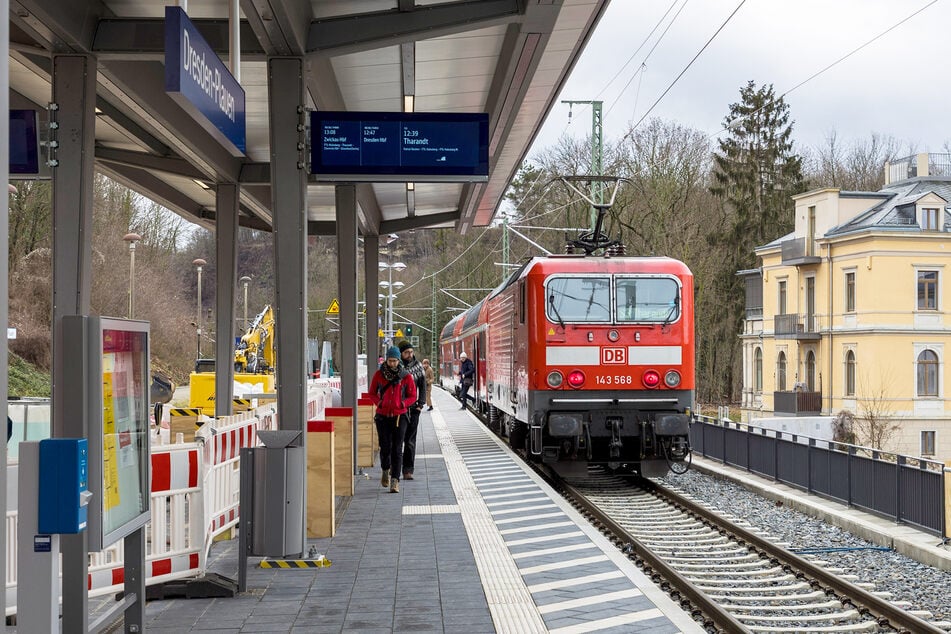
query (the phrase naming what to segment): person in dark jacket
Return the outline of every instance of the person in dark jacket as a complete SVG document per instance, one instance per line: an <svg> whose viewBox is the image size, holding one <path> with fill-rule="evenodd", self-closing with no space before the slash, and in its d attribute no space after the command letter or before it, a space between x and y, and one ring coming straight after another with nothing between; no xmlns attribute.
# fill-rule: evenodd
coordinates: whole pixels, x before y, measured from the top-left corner
<svg viewBox="0 0 951 634"><path fill-rule="evenodd" d="M462 403L461 410L466 408L467 395L468 391L473 384L475 370L473 361L469 359L466 353L462 352L459 357L461 362L459 373L461 384L460 399Z"/></svg>
<svg viewBox="0 0 951 634"><path fill-rule="evenodd" d="M376 406L375 421L379 437L381 466L382 470L381 485L390 488L390 492L399 493L399 480L402 468L403 438L408 425L407 410L417 402L416 384L411 374L400 366L400 353L397 347L391 346L387 350L386 359L374 375L368 390L371 399Z"/></svg>
<svg viewBox="0 0 951 634"><path fill-rule="evenodd" d="M408 340L402 340L398 345L401 355L401 363L403 368L413 376L417 392L417 401L409 407L407 414L408 422L404 438L402 465L403 480L413 480L417 432L420 415L425 405L427 389L424 366L416 359L413 346Z"/></svg>

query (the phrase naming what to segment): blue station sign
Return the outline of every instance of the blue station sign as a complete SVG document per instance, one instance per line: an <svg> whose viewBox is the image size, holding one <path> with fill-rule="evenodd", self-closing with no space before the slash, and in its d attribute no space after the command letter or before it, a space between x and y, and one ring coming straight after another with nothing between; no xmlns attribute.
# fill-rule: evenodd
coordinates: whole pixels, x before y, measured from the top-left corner
<svg viewBox="0 0 951 634"><path fill-rule="evenodd" d="M169 6L165 8L165 91L192 117L237 157L246 152L245 93L240 85L181 8Z"/></svg>
<svg viewBox="0 0 951 634"><path fill-rule="evenodd" d="M329 112L316 111L311 113L311 170L318 180L333 181L379 181L462 182L485 181L488 175L488 114L482 113Z"/></svg>

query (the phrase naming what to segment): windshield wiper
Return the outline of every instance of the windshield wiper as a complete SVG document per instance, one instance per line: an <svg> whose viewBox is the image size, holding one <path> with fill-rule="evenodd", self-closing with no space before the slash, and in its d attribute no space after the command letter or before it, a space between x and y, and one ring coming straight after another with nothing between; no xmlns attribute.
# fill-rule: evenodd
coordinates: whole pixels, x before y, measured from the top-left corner
<svg viewBox="0 0 951 634"><path fill-rule="evenodd" d="M675 312L679 310L679 295L675 295L674 302L669 311L663 322L662 326L666 326L672 323L674 316Z"/></svg>
<svg viewBox="0 0 951 634"><path fill-rule="evenodd" d="M555 315L558 319L558 321L563 330L565 328L565 324L557 309L555 305L555 295L551 294L549 297L549 303Z"/></svg>

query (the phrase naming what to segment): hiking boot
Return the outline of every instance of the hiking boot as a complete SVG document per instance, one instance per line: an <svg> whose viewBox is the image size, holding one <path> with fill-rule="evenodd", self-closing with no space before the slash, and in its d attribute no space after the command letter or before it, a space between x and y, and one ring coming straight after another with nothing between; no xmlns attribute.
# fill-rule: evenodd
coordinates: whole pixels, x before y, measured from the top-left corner
<svg viewBox="0 0 951 634"><path fill-rule="evenodd" d="M381 484L383 488L390 486L390 473L386 470L382 475L381 480Z"/></svg>
<svg viewBox="0 0 951 634"><path fill-rule="evenodd" d="M403 479L406 480L413 480L413 474L410 472L404 472L403 475Z"/></svg>
<svg viewBox="0 0 951 634"><path fill-rule="evenodd" d="M393 479L390 484L390 493L399 493L399 480L397 479Z"/></svg>

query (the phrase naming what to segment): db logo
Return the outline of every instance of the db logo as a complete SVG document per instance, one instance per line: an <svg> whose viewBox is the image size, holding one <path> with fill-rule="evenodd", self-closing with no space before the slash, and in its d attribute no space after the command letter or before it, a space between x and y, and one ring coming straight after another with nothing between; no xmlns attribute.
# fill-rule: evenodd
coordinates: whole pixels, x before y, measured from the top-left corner
<svg viewBox="0 0 951 634"><path fill-rule="evenodd" d="M601 365L626 365L626 348L622 347L601 347Z"/></svg>

